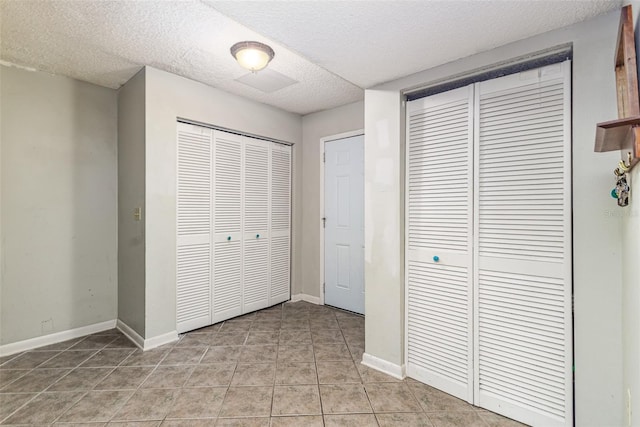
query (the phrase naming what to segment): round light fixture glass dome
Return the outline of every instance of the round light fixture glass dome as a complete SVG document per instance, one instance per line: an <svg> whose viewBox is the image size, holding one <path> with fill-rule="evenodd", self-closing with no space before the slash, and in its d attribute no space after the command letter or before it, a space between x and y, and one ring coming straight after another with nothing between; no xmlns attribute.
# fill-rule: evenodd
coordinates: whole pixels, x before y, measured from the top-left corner
<svg viewBox="0 0 640 427"><path fill-rule="evenodd" d="M273 50L269 45L254 41L243 41L235 44L231 47L230 51L232 55L238 62L241 66L253 72L259 71L265 68L275 55Z"/></svg>

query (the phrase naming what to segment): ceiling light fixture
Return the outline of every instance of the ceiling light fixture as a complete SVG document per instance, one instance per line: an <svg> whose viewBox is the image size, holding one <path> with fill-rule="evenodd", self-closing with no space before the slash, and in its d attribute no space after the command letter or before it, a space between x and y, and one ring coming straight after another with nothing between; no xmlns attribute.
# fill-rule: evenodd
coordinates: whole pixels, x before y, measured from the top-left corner
<svg viewBox="0 0 640 427"><path fill-rule="evenodd" d="M265 68L275 55L273 50L269 45L254 41L244 41L234 44L230 49L231 54L241 66L255 73Z"/></svg>

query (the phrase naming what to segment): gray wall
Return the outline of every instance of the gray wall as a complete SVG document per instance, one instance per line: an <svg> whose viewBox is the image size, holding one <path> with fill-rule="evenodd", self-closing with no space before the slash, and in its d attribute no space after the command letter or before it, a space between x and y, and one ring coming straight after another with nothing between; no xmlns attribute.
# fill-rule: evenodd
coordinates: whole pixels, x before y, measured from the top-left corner
<svg viewBox="0 0 640 427"><path fill-rule="evenodd" d="M118 318L138 333L141 337L145 337L145 244L144 240L145 190L145 70L144 68L118 90ZM134 219L134 208L142 208L142 220L138 221Z"/></svg>
<svg viewBox="0 0 640 427"><path fill-rule="evenodd" d="M0 345L116 319L117 265L117 198L116 153L117 127L115 91L63 77L0 66L1 150L1 217L2 264Z"/></svg>
<svg viewBox="0 0 640 427"><path fill-rule="evenodd" d="M321 147L320 142L322 138L357 130L364 129L364 103L360 101L355 103L303 116L302 121L303 132L302 157L302 216L301 233L302 237L301 248L301 287L294 293L300 293L315 297L320 297L320 279L321 275L320 254L320 228L321 220L320 203L323 196L320 192L320 160Z"/></svg>
<svg viewBox="0 0 640 427"><path fill-rule="evenodd" d="M145 187L146 291L146 319L145 338L150 339L175 332L176 326L175 266L176 262L176 118L180 117L294 143L294 183L300 182L300 152L299 144L302 140L302 128L300 115L285 112L276 108L245 99L169 73L146 67L146 134ZM294 279L299 273L295 269L300 266L299 253L299 230L295 227L300 223L301 205L299 189L294 185L293 216L293 253Z"/></svg>
<svg viewBox="0 0 640 427"><path fill-rule="evenodd" d="M596 123L617 117L613 62L619 16L617 11L605 16L511 44L463 59L367 90L365 94L365 229L366 331L366 353L398 366L404 364L403 332L404 300L404 262L402 258L403 182L404 171L403 154L404 112L399 95L401 91L564 43L573 43L573 193L575 332L575 375L576 425L583 426L623 425L623 372L621 243L622 218L608 214L616 209L609 194L612 186L612 170L619 158L619 153L594 153L593 148Z"/></svg>

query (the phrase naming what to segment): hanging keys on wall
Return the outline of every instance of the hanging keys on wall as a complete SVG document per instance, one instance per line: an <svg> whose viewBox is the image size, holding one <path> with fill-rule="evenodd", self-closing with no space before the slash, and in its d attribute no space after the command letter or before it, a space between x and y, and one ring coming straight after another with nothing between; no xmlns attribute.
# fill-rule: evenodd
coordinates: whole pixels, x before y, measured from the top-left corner
<svg viewBox="0 0 640 427"><path fill-rule="evenodd" d="M612 197L617 198L618 206L623 207L628 206L629 202L629 198L630 188L627 177L627 172L630 168L630 162L628 164L621 160L618 166L614 171L616 178L616 186L611 192ZM631 160L631 156L629 152L629 160Z"/></svg>

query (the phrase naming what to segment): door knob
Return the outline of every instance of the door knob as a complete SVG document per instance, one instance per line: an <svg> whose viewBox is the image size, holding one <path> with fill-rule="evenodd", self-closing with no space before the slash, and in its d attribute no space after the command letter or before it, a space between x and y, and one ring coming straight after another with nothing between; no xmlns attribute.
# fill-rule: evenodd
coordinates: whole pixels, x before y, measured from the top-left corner
<svg viewBox="0 0 640 427"><path fill-rule="evenodd" d="M435 255L437 256L433 256L433 261L435 262L439 262L440 259L439 256Z"/></svg>

